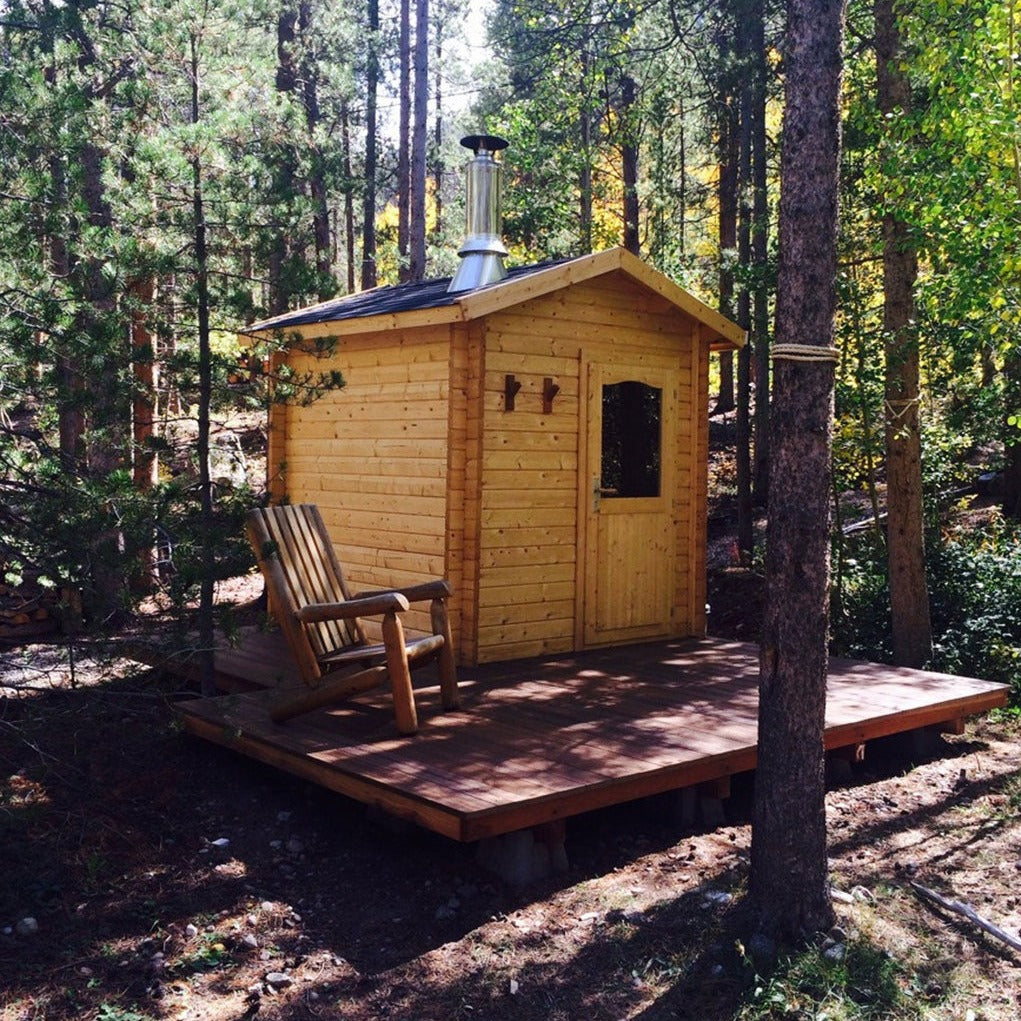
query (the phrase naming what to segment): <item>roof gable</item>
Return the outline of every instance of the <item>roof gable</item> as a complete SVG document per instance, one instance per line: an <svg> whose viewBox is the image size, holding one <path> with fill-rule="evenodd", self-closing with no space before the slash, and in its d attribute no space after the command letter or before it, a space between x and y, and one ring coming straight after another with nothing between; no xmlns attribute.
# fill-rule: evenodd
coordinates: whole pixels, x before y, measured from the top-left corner
<svg viewBox="0 0 1021 1021"><path fill-rule="evenodd" d="M623 248L615 248L585 256L509 270L505 279L473 291L450 294L446 289L450 278L378 288L338 298L254 324L242 332L247 336L274 331L295 331L307 337L349 334L438 323L471 321L571 285L587 281L618 270L705 326L714 347L741 347L745 341L744 330Z"/></svg>

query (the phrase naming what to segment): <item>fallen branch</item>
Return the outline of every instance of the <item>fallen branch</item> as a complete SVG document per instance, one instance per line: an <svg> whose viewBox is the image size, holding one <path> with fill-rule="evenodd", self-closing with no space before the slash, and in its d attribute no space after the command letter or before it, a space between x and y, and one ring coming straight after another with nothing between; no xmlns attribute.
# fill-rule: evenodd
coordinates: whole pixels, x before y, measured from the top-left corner
<svg viewBox="0 0 1021 1021"><path fill-rule="evenodd" d="M1021 941L1011 936L994 924L984 919L967 903L946 898L932 890L912 880L910 885L922 898L930 901L947 910L963 916L988 933L1014 949L1021 951Z"/></svg>

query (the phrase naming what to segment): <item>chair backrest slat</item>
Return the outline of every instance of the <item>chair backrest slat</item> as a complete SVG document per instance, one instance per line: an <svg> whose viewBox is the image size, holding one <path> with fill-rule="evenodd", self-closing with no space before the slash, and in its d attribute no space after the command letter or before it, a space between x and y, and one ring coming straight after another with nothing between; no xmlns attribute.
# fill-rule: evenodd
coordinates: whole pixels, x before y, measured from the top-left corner
<svg viewBox="0 0 1021 1021"><path fill-rule="evenodd" d="M249 513L249 532L267 582L272 607L294 650L305 680L315 680L322 674L317 661L341 648L365 642L358 622L327 621L304 625L294 619L296 609L313 603L340 602L350 598L341 568L318 508L314 504L276 506L256 509Z"/></svg>

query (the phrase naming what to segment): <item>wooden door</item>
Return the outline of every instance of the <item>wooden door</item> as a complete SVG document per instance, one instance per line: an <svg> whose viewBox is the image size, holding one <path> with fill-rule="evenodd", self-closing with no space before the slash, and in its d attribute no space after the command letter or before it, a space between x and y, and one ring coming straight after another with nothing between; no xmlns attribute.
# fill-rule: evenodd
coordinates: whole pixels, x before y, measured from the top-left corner
<svg viewBox="0 0 1021 1021"><path fill-rule="evenodd" d="M676 451L676 369L600 362L588 364L586 443L587 480L582 633L585 646L633 641L669 635L674 629L676 539L673 515Z"/></svg>

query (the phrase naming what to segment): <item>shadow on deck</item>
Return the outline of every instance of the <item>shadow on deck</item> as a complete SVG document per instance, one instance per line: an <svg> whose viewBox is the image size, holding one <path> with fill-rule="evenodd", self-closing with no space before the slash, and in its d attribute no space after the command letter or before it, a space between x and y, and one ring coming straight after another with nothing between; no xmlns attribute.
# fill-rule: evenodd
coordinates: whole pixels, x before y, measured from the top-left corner
<svg viewBox="0 0 1021 1021"><path fill-rule="evenodd" d="M754 645L713 639L672 641L483 666L461 671L462 710L442 714L437 687L416 689L421 729L414 737L398 737L385 693L371 695L279 725L270 720L267 707L277 695L270 686L295 684L288 654L278 635L247 631L239 647L217 652L217 676L229 694L184 702L178 707L187 731L459 841L473 841L560 821L583 812L712 781L753 769L756 761L758 650ZM830 661L826 727L827 749L853 748L875 738L934 725L957 726L966 716L1006 704L1007 687L991 682L854 661Z"/></svg>

